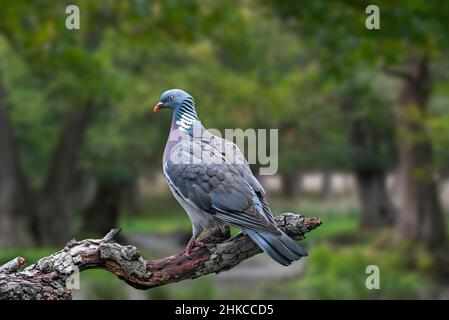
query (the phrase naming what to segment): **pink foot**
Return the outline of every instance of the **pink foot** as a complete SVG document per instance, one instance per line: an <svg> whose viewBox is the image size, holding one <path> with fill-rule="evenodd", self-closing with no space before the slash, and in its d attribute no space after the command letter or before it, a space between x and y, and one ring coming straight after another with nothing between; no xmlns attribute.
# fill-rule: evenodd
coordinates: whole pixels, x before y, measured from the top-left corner
<svg viewBox="0 0 449 320"><path fill-rule="evenodd" d="M183 254L190 259L192 258L191 253L194 247L205 247L205 244L202 242L195 239L192 240L194 241L190 240L188 244L184 250L182 254Z"/></svg>

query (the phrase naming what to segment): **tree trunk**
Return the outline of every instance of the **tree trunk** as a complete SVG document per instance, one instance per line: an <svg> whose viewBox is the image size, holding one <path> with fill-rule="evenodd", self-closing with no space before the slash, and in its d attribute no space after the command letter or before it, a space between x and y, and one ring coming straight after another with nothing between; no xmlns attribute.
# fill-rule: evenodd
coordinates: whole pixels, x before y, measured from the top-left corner
<svg viewBox="0 0 449 320"><path fill-rule="evenodd" d="M71 185L76 177L75 171L83 141L84 136L93 104L92 98L79 108L73 106L67 110L61 134L48 165L47 174L43 187L40 191L31 193L25 187L25 180L21 178L18 168L19 162L15 154L11 140L12 135L3 133L11 130L9 124L5 124L5 115L0 115L3 120L0 124L0 148L2 148L0 156L0 172L0 199L0 238L8 238L11 243L18 244L15 240L21 233L15 230L16 225L26 228L26 221L21 218L25 216L33 218L31 225L32 233L35 237L35 244L51 246L63 244L73 236L73 228L72 217L73 213ZM36 71L35 61L27 54L23 39L18 39L15 33L5 28L3 32L9 43L25 61L29 63L30 69ZM93 54L101 44L104 33L104 28L98 27L95 32L88 32L84 40L85 48ZM110 13L101 8L91 13L90 17L98 23L111 23ZM37 75L45 82L47 75L38 72ZM0 89L0 109L4 92ZM22 222L16 223L20 218ZM5 230L9 230L8 236Z"/></svg>
<svg viewBox="0 0 449 320"><path fill-rule="evenodd" d="M16 147L10 122L8 111L6 104L6 93L4 88L2 75L0 70L0 247L25 245L30 243L30 217L26 215L25 208L28 202L28 194L18 160Z"/></svg>
<svg viewBox="0 0 449 320"><path fill-rule="evenodd" d="M123 192L126 184L119 182L109 182L111 181L104 182L100 181L97 186L96 194L91 206L86 211L83 217L83 224L82 231L91 236L97 236L105 233L109 230L117 227L119 215L120 204Z"/></svg>
<svg viewBox="0 0 449 320"><path fill-rule="evenodd" d="M36 198L37 220L35 228L40 244L49 246L60 245L68 241L74 235L73 224L73 216L72 195L71 191L73 182L76 177L76 168L79 158L84 136L93 104L90 100L81 108L72 108L67 111L64 123L60 137L48 166L47 175L42 189L38 194Z"/></svg>
<svg viewBox="0 0 449 320"><path fill-rule="evenodd" d="M361 207L361 219L360 223L362 228L369 228L367 229L377 228L393 224L395 217L395 211L388 195L386 188L385 175L377 173L377 174L356 173L356 181L359 200Z"/></svg>
<svg viewBox="0 0 449 320"><path fill-rule="evenodd" d="M329 168L325 168L322 172L322 176L321 195L322 199L327 200L331 199L332 191L332 173L330 169Z"/></svg>
<svg viewBox="0 0 449 320"><path fill-rule="evenodd" d="M282 194L288 198L300 197L302 193L302 174L298 171L294 171L294 172L282 174Z"/></svg>
<svg viewBox="0 0 449 320"><path fill-rule="evenodd" d="M122 199L123 201L123 207L127 209L130 215L131 214L138 212L142 209L141 201L141 197L138 178L135 178L124 184L123 189Z"/></svg>
<svg viewBox="0 0 449 320"><path fill-rule="evenodd" d="M347 115L346 119L348 130L348 141L351 148L351 160L354 174L356 179L357 192L361 210L360 225L363 228L373 229L390 225L394 222L396 216L396 212L387 191L386 180L386 173L379 155L380 145L384 139L389 138L378 134L375 127L366 119L361 117L355 116L355 108L353 100L344 100L341 106L342 111Z"/></svg>
<svg viewBox="0 0 449 320"><path fill-rule="evenodd" d="M432 245L441 241L445 238L445 227L442 209L440 205L434 170L432 168L432 146L426 130L426 110L431 86L431 82L427 57L421 57L417 59L410 60L407 71L395 74L400 75L403 81L403 86L398 98L396 114L399 131L398 142L400 165L399 169L400 195L401 208L398 222L395 233L397 240L423 241Z"/></svg>

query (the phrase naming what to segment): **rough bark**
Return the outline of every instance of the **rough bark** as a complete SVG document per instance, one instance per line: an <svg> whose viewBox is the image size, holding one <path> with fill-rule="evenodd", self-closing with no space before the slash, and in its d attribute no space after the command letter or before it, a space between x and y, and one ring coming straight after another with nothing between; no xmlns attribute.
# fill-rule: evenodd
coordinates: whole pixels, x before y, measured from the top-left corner
<svg viewBox="0 0 449 320"><path fill-rule="evenodd" d="M112 229L103 239L95 240L91 239L79 241L73 240L68 243L64 249L48 257L42 258L38 262L23 270L18 271L25 263L23 258L17 258L0 268L0 299L71 299L71 291L66 284L76 272L94 268L101 268L113 273L128 284L139 289L147 289L188 279L194 279L212 273L217 273L231 269L244 260L261 252L259 248L247 235L239 234L229 239L229 232L225 235L215 230L210 231L201 239L205 246L198 246L193 249L190 259L183 253L158 260L148 261L143 258L138 250L132 246L123 246L112 240L120 230ZM290 236L297 240L303 239L305 233L309 232L319 226L322 222L317 218L305 218L299 215L291 213L285 213L275 218L279 226Z"/></svg>
<svg viewBox="0 0 449 320"><path fill-rule="evenodd" d="M400 78L404 82L397 101L396 115L399 132L398 137L398 144L400 164L399 170L400 196L401 208L395 234L398 240L421 241L433 244L441 242L445 237L445 225L435 177L435 173L432 167L433 149L426 128L426 114L429 95L431 87L431 80L427 56L410 59L406 70L397 70L385 69L386 73Z"/></svg>
<svg viewBox="0 0 449 320"><path fill-rule="evenodd" d="M18 245L23 245L28 244L29 240L28 219L23 213L23 207L25 207L28 201L28 194L18 159L16 145L14 141L13 132L9 117L6 92L3 85L3 77L0 69L0 247L9 246L13 244Z"/></svg>

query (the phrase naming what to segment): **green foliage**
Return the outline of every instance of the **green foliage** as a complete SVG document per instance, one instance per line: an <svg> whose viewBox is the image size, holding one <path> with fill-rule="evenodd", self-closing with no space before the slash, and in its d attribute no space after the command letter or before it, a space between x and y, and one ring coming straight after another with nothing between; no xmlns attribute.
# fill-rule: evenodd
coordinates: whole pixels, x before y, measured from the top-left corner
<svg viewBox="0 0 449 320"><path fill-rule="evenodd" d="M205 277L191 281L187 280L187 282L170 284L162 287L158 287L151 290L149 294L151 300L160 299L176 299L183 300L187 299L200 300L214 299L220 296L218 287L217 286L210 277Z"/></svg>
<svg viewBox="0 0 449 320"><path fill-rule="evenodd" d="M90 300L95 299L102 298L100 299L114 300L112 299L122 300L128 298L128 288L124 286L120 280L114 275L103 270L88 270L80 273L80 288L83 288L83 292L86 296L82 298Z"/></svg>
<svg viewBox="0 0 449 320"><path fill-rule="evenodd" d="M129 180L158 167L167 128L168 114L153 116L148 112L163 90L173 87L183 87L196 97L201 117L207 126L221 129L231 127L280 128L280 172L291 172L298 169L348 169L352 166L391 168L395 163L392 148L392 96L394 85L379 74L379 63L401 62L406 53L424 51L436 58L443 57L447 46L446 8L437 2L413 1L404 6L381 0L381 30L367 31L364 26L366 3L310 1L266 1L271 6L262 6L254 1L144 1L77 1L81 11L81 30L74 32L66 29L64 10L69 1L38 1L31 4L18 0L1 8L0 21L2 67L5 71L16 133L26 156L22 158L28 174L38 186L66 109L84 105L92 98L96 106L83 155L82 168L98 179ZM381 137L381 146L373 149L350 150L347 143L346 120L334 97L351 99L357 106L351 117L366 119ZM443 159L447 158L444 119L434 118L430 123L434 141ZM355 164L349 161L347 154L354 154Z"/></svg>
<svg viewBox="0 0 449 320"><path fill-rule="evenodd" d="M301 292L302 298L311 299L353 299L378 299L417 298L422 294L431 292L432 288L425 276L412 271L408 271L402 263L400 253L390 252L382 252L371 247L364 245L337 249L330 245L325 244L314 247L314 252L310 258L307 276L288 286L290 291ZM380 290L368 290L365 286L366 275L365 268L369 265L377 265L380 270Z"/></svg>
<svg viewBox="0 0 449 320"><path fill-rule="evenodd" d="M366 31L364 10L370 1L289 1L285 0L247 1L186 0L75 1L81 10L81 29L73 32L65 28L65 7L74 1L29 1L19 0L2 5L0 12L0 72L4 78L8 105L22 164L34 190L41 185L67 110L80 109L93 101L94 107L88 126L78 169L88 176L104 183L126 182L158 172L171 116L168 112L152 113L151 106L158 102L161 92L172 87L184 88L195 96L199 115L207 128L279 128L279 172L288 174L298 170L390 170L396 166L393 107L400 84L382 74L381 66L403 63L409 55L426 54L432 59L433 91L429 104L428 129L436 154L434 165L446 173L449 169L449 134L447 53L449 34L447 20L449 7L438 1L413 0L403 4L391 1L378 1L381 11L381 30ZM149 298L396 298L420 297L419 287L430 290L432 281L402 265L398 252L382 252L365 243L338 249L332 242L341 235L356 232L359 209L353 205L327 204L313 202L289 203L274 200L273 212L289 211L297 207L301 213L322 218L324 225L306 237L306 242L313 246L307 264L306 275L280 288L277 280L255 284L253 292L231 285L225 293L217 289L213 279L207 278L150 290ZM142 210L134 215L122 214L119 225L128 233L156 233L190 232L190 223L182 210L172 199L158 198L145 203ZM128 292L119 280L103 271L89 271L82 274L82 285L87 288L88 298L127 298ZM369 130L369 139L363 147L356 148L348 142L348 124L360 120ZM367 291L364 286L366 264L378 264L382 269L381 291ZM0 263L21 255L31 263L55 250L10 250L0 252ZM424 255L418 263L424 270L429 264ZM345 112L341 106L350 101L353 109Z"/></svg>
<svg viewBox="0 0 449 320"><path fill-rule="evenodd" d="M389 1L379 1L375 3L381 10L381 25L379 30L366 30L365 25L365 8L372 3L368 1L364 1L356 3L349 1L341 1L333 2L308 0L299 2L286 0L276 1L267 0L272 6L284 19L293 18L292 26L301 32L302 39L310 43L312 48L316 48L315 52L325 64L325 68L338 77L351 74L352 67L359 67L361 62L366 66L380 60L387 62L399 62L407 54L426 51L429 55L440 54L442 50L446 50L448 45L448 29L446 24L447 8L439 1L416 0L401 4Z"/></svg>

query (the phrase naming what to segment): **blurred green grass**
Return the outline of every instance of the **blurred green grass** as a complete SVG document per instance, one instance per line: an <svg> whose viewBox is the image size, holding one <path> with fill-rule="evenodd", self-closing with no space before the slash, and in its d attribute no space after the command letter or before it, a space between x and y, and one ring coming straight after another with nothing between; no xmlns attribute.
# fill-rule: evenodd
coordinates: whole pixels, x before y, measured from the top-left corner
<svg viewBox="0 0 449 320"><path fill-rule="evenodd" d="M0 252L0 264L5 263L19 256L20 256L26 259L28 265L32 264L41 258L50 255L55 252L60 250L62 248L12 248L10 249L2 249Z"/></svg>
<svg viewBox="0 0 449 320"><path fill-rule="evenodd" d="M299 213L308 217L317 217L321 218L325 226L317 229L307 235L307 239L321 239L334 236L346 232L350 233L356 231L358 226L357 209L355 206L345 205L336 206L328 203L322 203L314 201L296 201L281 199L275 199L271 202L273 211L275 215L285 212L292 212ZM123 231L131 233L168 234L181 230L186 231L190 231L191 227L187 214L173 200L163 198L156 201L150 201L152 208L147 210L152 214L146 214L145 211L132 215L125 215L121 217L119 224Z"/></svg>
<svg viewBox="0 0 449 320"><path fill-rule="evenodd" d="M135 233L158 234L169 234L178 231L183 230L188 231L191 227L187 216L183 217L184 216L171 214L169 215L157 215L150 217L144 217L140 216L136 217L131 217L129 216L121 218L119 225L126 233Z"/></svg>

